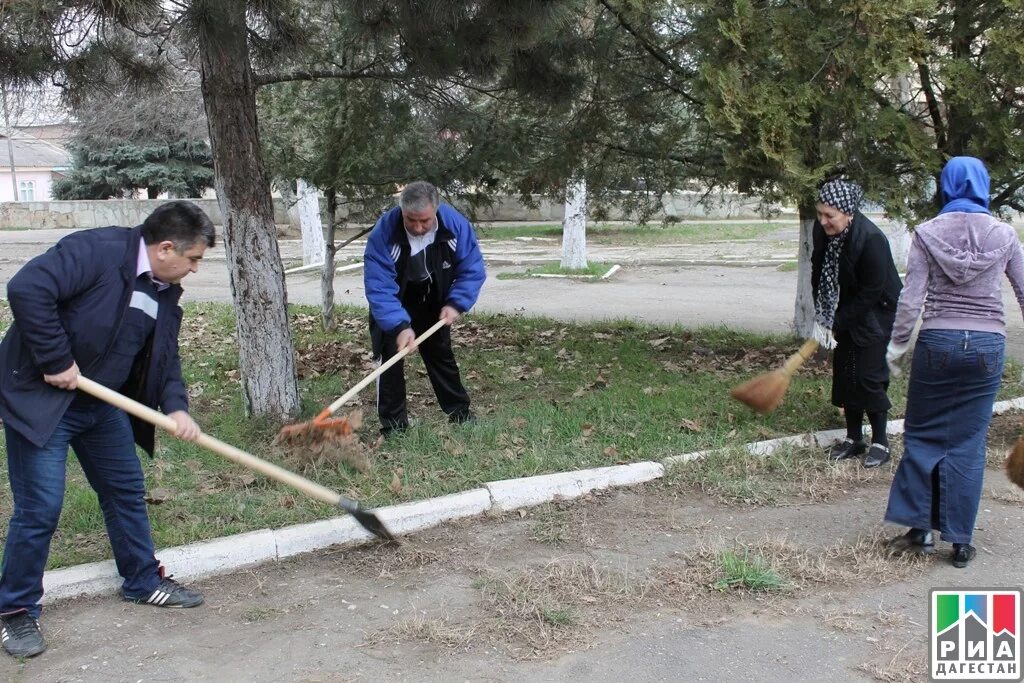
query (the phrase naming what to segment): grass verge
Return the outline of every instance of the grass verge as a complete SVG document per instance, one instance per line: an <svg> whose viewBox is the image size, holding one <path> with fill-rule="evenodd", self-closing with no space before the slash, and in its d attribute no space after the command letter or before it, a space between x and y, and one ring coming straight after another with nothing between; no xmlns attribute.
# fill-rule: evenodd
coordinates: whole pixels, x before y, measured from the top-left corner
<svg viewBox="0 0 1024 683"><path fill-rule="evenodd" d="M551 263L517 272L500 272L497 276L498 280L521 279L544 275L554 275L577 279L584 281L597 281L611 268L608 264L596 262L590 262L586 268L576 269L563 268L556 262Z"/></svg>
<svg viewBox="0 0 1024 683"><path fill-rule="evenodd" d="M751 221L731 223L718 222L696 223L654 223L643 225L612 223L588 223L587 228L587 240L596 244L605 245L628 246L681 242L696 243L757 239L791 228L796 229L796 222L779 222ZM517 225L510 226L495 224L476 226L478 236L485 239L513 239L521 237L532 237L560 239L562 235L562 225L555 223L547 224Z"/></svg>

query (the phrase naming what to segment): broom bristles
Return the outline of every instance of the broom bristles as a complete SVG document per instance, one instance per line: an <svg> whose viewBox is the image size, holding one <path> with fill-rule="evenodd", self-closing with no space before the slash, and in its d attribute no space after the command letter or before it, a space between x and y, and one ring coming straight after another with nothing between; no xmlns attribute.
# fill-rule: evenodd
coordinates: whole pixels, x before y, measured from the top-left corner
<svg viewBox="0 0 1024 683"><path fill-rule="evenodd" d="M1006 462L1006 472L1009 479L1020 488L1024 489L1024 437L1021 437L1016 443Z"/></svg>
<svg viewBox="0 0 1024 683"><path fill-rule="evenodd" d="M778 369L754 378L732 389L730 395L759 413L764 414L772 413L781 403L790 384L791 374L783 369Z"/></svg>

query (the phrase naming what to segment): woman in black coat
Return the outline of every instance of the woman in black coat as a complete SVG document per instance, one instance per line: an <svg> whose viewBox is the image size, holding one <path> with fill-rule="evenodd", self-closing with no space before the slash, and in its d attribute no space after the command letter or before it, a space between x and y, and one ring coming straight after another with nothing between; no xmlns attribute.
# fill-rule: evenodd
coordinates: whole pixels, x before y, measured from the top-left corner
<svg viewBox="0 0 1024 683"><path fill-rule="evenodd" d="M866 454L863 467L878 467L890 459L886 429L887 415L891 405L887 395L889 371L885 358L897 304L902 287L886 237L859 209L863 194L859 186L845 180L832 180L821 187L816 208L818 217L813 229L812 283L815 303L815 337L826 348L834 349L832 403L844 409L847 428L847 438L829 451L830 457L836 461ZM862 423L866 413L871 424L872 440L870 449L864 441Z"/></svg>

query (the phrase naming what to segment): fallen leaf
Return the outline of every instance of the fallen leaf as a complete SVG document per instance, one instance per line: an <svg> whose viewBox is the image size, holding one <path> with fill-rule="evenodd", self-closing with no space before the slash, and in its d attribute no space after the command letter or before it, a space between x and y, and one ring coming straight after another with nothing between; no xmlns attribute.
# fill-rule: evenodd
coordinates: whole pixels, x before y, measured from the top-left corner
<svg viewBox="0 0 1024 683"><path fill-rule="evenodd" d="M614 458L618 456L618 451L616 445L611 445L604 449L603 452L605 455L611 458Z"/></svg>
<svg viewBox="0 0 1024 683"><path fill-rule="evenodd" d="M403 490L403 485L400 476L396 470L393 474L392 479L389 485L389 490L396 495L400 495Z"/></svg>
<svg viewBox="0 0 1024 683"><path fill-rule="evenodd" d="M737 429L733 429L726 435L728 439L729 438L735 437L737 433Z"/></svg>
<svg viewBox="0 0 1024 683"><path fill-rule="evenodd" d="M585 389L582 387L580 387L572 393L572 397L575 398L579 398L585 395Z"/></svg>
<svg viewBox="0 0 1024 683"><path fill-rule="evenodd" d="M148 503L152 505L158 505L171 500L173 497L173 493L171 490L164 488L156 488L149 492L149 494L143 499Z"/></svg>
<svg viewBox="0 0 1024 683"><path fill-rule="evenodd" d="M593 424L587 423L581 424L581 432L584 437L589 437L595 432L595 428Z"/></svg>
<svg viewBox="0 0 1024 683"><path fill-rule="evenodd" d="M701 432L703 430L703 426L699 422L692 420L684 418L680 424L680 429L681 429L697 433Z"/></svg>

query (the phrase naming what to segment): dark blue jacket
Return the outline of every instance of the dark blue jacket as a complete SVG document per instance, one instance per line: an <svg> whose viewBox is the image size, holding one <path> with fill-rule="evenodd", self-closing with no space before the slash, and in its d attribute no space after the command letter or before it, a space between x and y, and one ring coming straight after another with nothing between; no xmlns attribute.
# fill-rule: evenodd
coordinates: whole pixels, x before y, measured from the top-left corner
<svg viewBox="0 0 1024 683"><path fill-rule="evenodd" d="M55 246L26 264L9 282L6 290L15 321L0 344L0 416L7 425L38 446L46 444L74 397L74 393L53 387L44 382L42 374L57 374L69 368L74 360L86 378L102 366L127 312L135 284L141 228L108 227L76 232L60 240ZM183 289L173 284L158 294L158 313L152 337L138 357L123 391L142 403L167 413L188 409L187 391L182 379L177 339L183 314L178 304ZM155 431L151 425L132 419L135 441L152 455Z"/></svg>
<svg viewBox="0 0 1024 683"><path fill-rule="evenodd" d="M410 247L399 207L395 207L384 214L377 222L368 239L364 255L364 285L372 319L386 332L392 335L411 325L411 317L402 305L402 295L405 289ZM486 277L483 260L474 230L468 220L450 205L442 204L437 211L438 224L434 251L436 262L432 269L439 283L437 306L450 305L461 313L470 310L475 303Z"/></svg>

